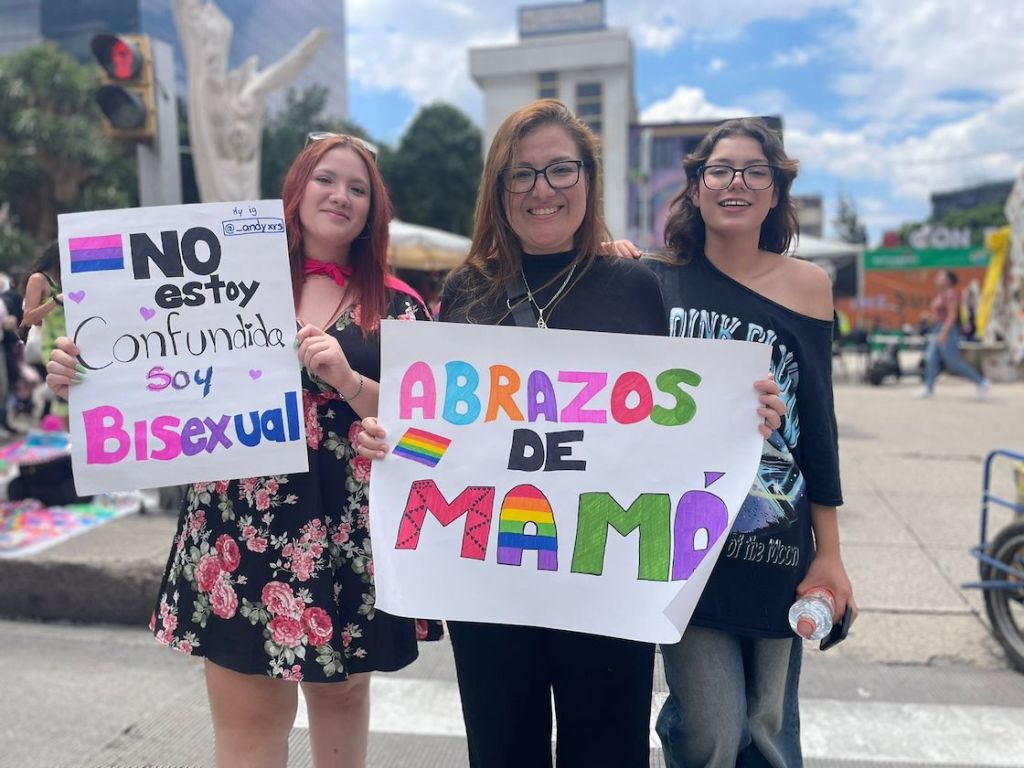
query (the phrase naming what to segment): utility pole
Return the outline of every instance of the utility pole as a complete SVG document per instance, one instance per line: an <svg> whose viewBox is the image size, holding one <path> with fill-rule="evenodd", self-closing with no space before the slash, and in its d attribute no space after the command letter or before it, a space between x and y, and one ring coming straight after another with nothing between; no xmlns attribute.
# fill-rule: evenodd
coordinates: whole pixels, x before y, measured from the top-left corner
<svg viewBox="0 0 1024 768"><path fill-rule="evenodd" d="M177 104L175 92L174 63L172 49L168 43L153 39L151 43L154 75L156 83L154 98L156 115L156 131L152 142L138 142L137 149L140 206L144 206L175 205L182 203L182 193L178 131Z"/></svg>

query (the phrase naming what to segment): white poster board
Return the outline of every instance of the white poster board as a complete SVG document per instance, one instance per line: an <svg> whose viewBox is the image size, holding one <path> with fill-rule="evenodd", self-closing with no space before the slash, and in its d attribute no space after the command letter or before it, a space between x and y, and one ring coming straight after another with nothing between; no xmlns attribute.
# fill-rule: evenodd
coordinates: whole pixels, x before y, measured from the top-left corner
<svg viewBox="0 0 1024 768"><path fill-rule="evenodd" d="M68 335L78 344L86 372L83 382L73 387L69 398L73 470L78 493L85 494L304 471L308 470L300 375L294 345L296 326L281 200L155 207L70 214L58 217L61 270Z"/></svg>
<svg viewBox="0 0 1024 768"><path fill-rule="evenodd" d="M382 375L379 414L392 448L385 460L375 462L369 493L378 608L402 616L531 625L655 642L678 641L753 479L762 449L754 381L767 375L770 349L752 342L677 339L555 330L385 321L382 330Z"/></svg>

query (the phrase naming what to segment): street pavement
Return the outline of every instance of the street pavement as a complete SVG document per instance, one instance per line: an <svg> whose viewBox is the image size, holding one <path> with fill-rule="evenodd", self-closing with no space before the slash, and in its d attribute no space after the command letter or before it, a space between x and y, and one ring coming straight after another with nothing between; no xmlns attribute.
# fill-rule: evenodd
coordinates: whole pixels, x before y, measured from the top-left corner
<svg viewBox="0 0 1024 768"><path fill-rule="evenodd" d="M983 459L994 447L1024 451L1024 382L995 385L988 401L978 402L971 384L944 376L931 400L912 400L912 380L875 387L839 380L836 387L845 505L841 511L843 550L862 614L846 642L827 652L807 651L800 693L803 740L808 768L831 766L1024 766L1024 676L1011 670L989 630L980 592L959 586L977 577L977 563L967 552L977 542ZM160 647L144 629L175 526L173 515L128 516L29 558L0 561L0 615L12 618L0 623L0 766L15 768L129 766L211 766L211 738L200 663ZM374 676L369 766L466 766L464 739L449 645L423 644L419 661L400 673ZM311 766L301 706L293 734L290 766ZM1010 464L996 465L993 488L1004 497L1014 496ZM1006 524L1012 515L1005 509L994 514L992 531ZM655 711L666 694L661 674L656 681ZM88 624L35 622L30 618L69 619ZM652 750L652 766L663 765L659 749Z"/></svg>

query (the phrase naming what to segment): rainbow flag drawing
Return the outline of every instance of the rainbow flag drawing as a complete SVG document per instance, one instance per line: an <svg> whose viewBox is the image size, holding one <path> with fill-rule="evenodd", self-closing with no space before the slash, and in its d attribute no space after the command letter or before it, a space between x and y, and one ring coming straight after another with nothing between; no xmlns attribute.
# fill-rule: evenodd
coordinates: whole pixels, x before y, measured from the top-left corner
<svg viewBox="0 0 1024 768"><path fill-rule="evenodd" d="M409 428L394 448L392 452L407 459L421 463L434 468L444 455L452 440L439 435L415 428Z"/></svg>
<svg viewBox="0 0 1024 768"><path fill-rule="evenodd" d="M124 266L124 253L121 235L103 235L90 237L70 238L69 245L71 268L72 273L99 271L109 271L122 270Z"/></svg>

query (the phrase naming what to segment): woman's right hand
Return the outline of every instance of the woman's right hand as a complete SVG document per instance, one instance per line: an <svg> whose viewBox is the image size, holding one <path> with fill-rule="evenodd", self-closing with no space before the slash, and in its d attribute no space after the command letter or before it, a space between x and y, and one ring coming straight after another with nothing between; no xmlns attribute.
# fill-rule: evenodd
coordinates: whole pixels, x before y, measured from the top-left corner
<svg viewBox="0 0 1024 768"><path fill-rule="evenodd" d="M79 350L76 344L70 339L66 337L59 337L55 343L55 347L46 366L47 373L46 380L48 388L61 398L67 400L70 386L81 382L84 375L84 370L77 361Z"/></svg>
<svg viewBox="0 0 1024 768"><path fill-rule="evenodd" d="M357 442L356 451L362 457L375 460L383 460L390 449L386 441L386 432L379 422L376 417L366 417L361 421L362 429L357 435Z"/></svg>
<svg viewBox="0 0 1024 768"><path fill-rule="evenodd" d="M607 255L634 260L640 259L643 253L631 240L615 240L601 243L602 252Z"/></svg>

